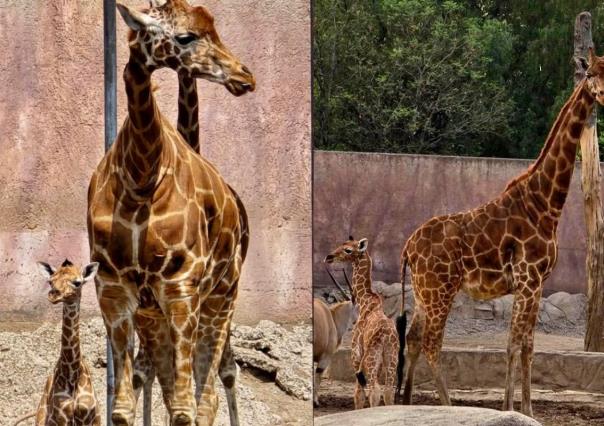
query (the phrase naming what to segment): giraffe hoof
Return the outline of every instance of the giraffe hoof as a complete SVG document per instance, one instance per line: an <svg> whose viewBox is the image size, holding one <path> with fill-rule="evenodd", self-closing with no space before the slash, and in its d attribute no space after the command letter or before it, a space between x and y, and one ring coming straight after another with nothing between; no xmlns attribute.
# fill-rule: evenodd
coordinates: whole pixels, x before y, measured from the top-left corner
<svg viewBox="0 0 604 426"><path fill-rule="evenodd" d="M180 411L182 412L173 412L172 426L190 426L194 424L194 420L193 417L191 417L189 413Z"/></svg>
<svg viewBox="0 0 604 426"><path fill-rule="evenodd" d="M111 417L113 425L116 426L129 426L134 424L134 420L132 416L127 413L122 412L114 411Z"/></svg>

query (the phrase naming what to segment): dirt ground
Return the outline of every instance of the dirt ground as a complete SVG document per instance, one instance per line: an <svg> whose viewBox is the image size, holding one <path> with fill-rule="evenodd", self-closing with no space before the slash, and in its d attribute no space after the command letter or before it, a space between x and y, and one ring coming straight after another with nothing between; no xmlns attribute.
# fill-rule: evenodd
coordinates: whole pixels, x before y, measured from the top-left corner
<svg viewBox="0 0 604 426"><path fill-rule="evenodd" d="M604 395L570 391L558 392L533 389L532 394L534 417L545 426L587 426L604 425ZM462 348L505 349L507 345L509 323L505 321L491 321L472 319L449 318L445 331L444 346ZM584 322L559 321L554 324L538 324L535 333L535 350L556 350L583 351ZM342 382L325 379L321 382L320 397L321 407L314 411L315 417L353 409L354 382ZM502 388L488 390L449 390L453 405L471 406L500 409L503 399ZM419 386L414 395L413 403L417 405L439 405L440 403L432 382ZM516 410L520 409L520 394L517 386L516 398ZM344 347L349 346L349 336L345 336Z"/></svg>
<svg viewBox="0 0 604 426"><path fill-rule="evenodd" d="M48 374L52 371L57 360L60 346L60 323L0 323L0 414L0 426L12 425L16 419L36 409ZM242 369L238 382L238 399L240 420L243 425L307 425L312 423L312 405L310 401L295 398L285 393L268 378L252 370ZM103 420L106 416L105 403L106 376L105 359L105 331L100 317L84 320L80 329L82 352L91 366L95 390L99 399ZM163 425L166 416L158 384L153 388L153 425ZM220 426L229 424L226 404L221 385L217 385L220 400L219 413L215 424ZM307 335L310 331L310 326L298 327L288 327L288 333L302 330ZM137 424L142 424L142 397L138 405ZM297 341L305 341L309 338L305 336L295 336ZM21 424L26 425L33 425L33 418Z"/></svg>
<svg viewBox="0 0 604 426"><path fill-rule="evenodd" d="M533 404L534 418L539 421L545 426L589 426L604 425L604 397L582 393L533 392ZM316 417L354 409L353 400L354 384L350 382L340 382L327 379L321 383L320 394L320 407L313 412ZM501 391L493 390L479 391L479 397L476 396L477 391L450 391L452 404L497 409L501 409L503 395ZM439 405L440 401L435 391L419 391L414 393L413 400L414 405ZM515 400L519 401L521 395L517 394ZM515 408L520 409L519 402L517 402Z"/></svg>

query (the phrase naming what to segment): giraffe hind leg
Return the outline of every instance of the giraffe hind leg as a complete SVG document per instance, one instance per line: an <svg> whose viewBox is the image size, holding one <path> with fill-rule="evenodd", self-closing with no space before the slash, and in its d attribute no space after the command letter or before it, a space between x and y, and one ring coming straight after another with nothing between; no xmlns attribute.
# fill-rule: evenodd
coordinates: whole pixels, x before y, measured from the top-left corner
<svg viewBox="0 0 604 426"><path fill-rule="evenodd" d="M241 265L241 258L238 254L228 267L229 269L215 287L213 291L201 305L199 321L198 338L195 356L195 372L197 409L196 426L213 425L218 406L218 400L214 387L215 376L219 368L225 346L230 330L234 302L236 297ZM235 397L234 382L231 395Z"/></svg>
<svg viewBox="0 0 604 426"><path fill-rule="evenodd" d="M381 398L381 389L379 381L383 357L383 344L381 339L379 339L370 347L366 349L361 365L361 375L366 376L366 384L364 387L359 379L359 384L365 388L368 396L370 407L375 407L379 405Z"/></svg>
<svg viewBox="0 0 604 426"><path fill-rule="evenodd" d="M402 401L403 405L410 405L412 401L412 396L415 370L422 347L423 331L425 322L425 318L423 310L419 304L417 304L414 312L409 331L405 339L407 347L407 362L406 375Z"/></svg>
<svg viewBox="0 0 604 426"><path fill-rule="evenodd" d="M383 349L383 353L382 370L384 378L383 395L385 405L393 405L396 388L396 383L399 345L397 332L393 330L393 332L388 337Z"/></svg>
<svg viewBox="0 0 604 426"><path fill-rule="evenodd" d="M429 366L432 372L442 405L451 405L446 383L442 373L440 362L440 355L441 351L445 325L453 297L452 295L444 295L444 297L440 297L436 306L426 310L426 322L424 330L422 346Z"/></svg>
<svg viewBox="0 0 604 426"><path fill-rule="evenodd" d="M218 372L219 376L224 388L227 402L230 421L230 426L238 426L239 424L236 391L237 384L236 382L239 370L234 358L230 342L230 331L229 331L223 352Z"/></svg>

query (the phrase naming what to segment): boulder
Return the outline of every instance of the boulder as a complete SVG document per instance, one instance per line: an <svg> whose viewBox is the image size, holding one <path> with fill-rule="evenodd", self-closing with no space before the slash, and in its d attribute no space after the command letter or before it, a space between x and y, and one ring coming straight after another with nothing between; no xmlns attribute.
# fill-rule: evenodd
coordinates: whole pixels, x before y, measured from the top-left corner
<svg viewBox="0 0 604 426"><path fill-rule="evenodd" d="M586 312L587 296L583 294L571 294L564 292L557 292L550 295L547 299L548 304L552 306L551 307L559 312L563 312L565 318L573 323L586 319Z"/></svg>
<svg viewBox="0 0 604 426"><path fill-rule="evenodd" d="M420 425L427 426L455 426L459 425L470 426L541 426L540 422L516 412L503 412L491 409L472 407L415 406L401 406L395 405L350 411L314 418L314 426L338 426L342 425L369 426L391 425L412 426Z"/></svg>

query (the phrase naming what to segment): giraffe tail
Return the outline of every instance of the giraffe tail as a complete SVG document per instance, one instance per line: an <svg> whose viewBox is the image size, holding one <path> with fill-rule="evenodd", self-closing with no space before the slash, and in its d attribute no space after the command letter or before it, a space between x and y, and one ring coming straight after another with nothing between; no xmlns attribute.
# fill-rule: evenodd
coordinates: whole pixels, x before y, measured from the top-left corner
<svg viewBox="0 0 604 426"><path fill-rule="evenodd" d="M401 271L401 286L402 288L401 315L396 318L396 326L399 342L399 349L397 367L397 386L395 395L398 397L401 391L403 379L405 358L404 356L405 342L405 337L407 322L405 307L405 278L408 261L406 255L405 250L403 250L403 259Z"/></svg>
<svg viewBox="0 0 604 426"><path fill-rule="evenodd" d="M20 418L14 423L13 422L13 426L16 426L26 420L35 416L36 414L36 412L32 412Z"/></svg>
<svg viewBox="0 0 604 426"><path fill-rule="evenodd" d="M367 385L367 381L364 373L361 368L356 374L356 377L358 382L361 387L365 387Z"/></svg>
<svg viewBox="0 0 604 426"><path fill-rule="evenodd" d="M397 367L397 384L396 391L395 395L399 395L402 387L404 366L405 360L404 354L405 344L405 335L407 322L406 313L404 313L400 316L396 318L396 327L398 335L399 341L399 347Z"/></svg>

